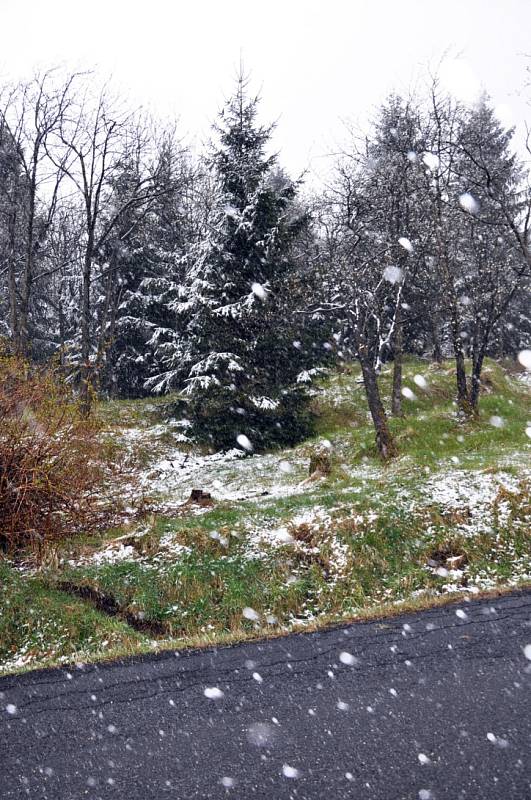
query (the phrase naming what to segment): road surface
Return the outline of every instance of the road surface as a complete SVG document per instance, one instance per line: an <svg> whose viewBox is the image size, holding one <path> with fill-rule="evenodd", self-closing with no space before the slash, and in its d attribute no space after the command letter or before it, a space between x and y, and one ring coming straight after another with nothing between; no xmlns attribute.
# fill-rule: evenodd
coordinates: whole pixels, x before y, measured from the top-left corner
<svg viewBox="0 0 531 800"><path fill-rule="evenodd" d="M269 798L399 800L523 800L531 797L531 651L531 591L500 598L474 601L381 621L355 624L326 631L203 651L163 654L116 663L37 672L0 679L0 799L24 798L56 800L99 799L144 800L174 798Z"/></svg>

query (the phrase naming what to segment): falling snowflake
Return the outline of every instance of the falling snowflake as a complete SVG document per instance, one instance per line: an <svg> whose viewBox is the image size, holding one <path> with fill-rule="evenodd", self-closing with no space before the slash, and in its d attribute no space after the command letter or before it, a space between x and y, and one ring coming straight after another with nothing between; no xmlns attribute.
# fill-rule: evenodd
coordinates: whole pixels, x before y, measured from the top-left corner
<svg viewBox="0 0 531 800"><path fill-rule="evenodd" d="M15 715L17 712L17 706L13 704L7 704L6 707L6 712L11 715Z"/></svg>
<svg viewBox="0 0 531 800"><path fill-rule="evenodd" d="M413 246L411 242L408 238L404 237L399 237L398 242L407 252L411 253L413 250Z"/></svg>
<svg viewBox="0 0 531 800"><path fill-rule="evenodd" d="M250 743L258 747L263 747L271 745L276 735L276 732L273 726L267 723L257 722L250 726L247 731L247 738Z"/></svg>
<svg viewBox="0 0 531 800"><path fill-rule="evenodd" d="M285 777L295 779L300 776L300 771L297 769L285 763L282 768L282 772Z"/></svg>
<svg viewBox="0 0 531 800"><path fill-rule="evenodd" d="M426 389L428 387L428 383L425 377L419 374L415 374L413 378L414 383L420 388L422 389Z"/></svg>
<svg viewBox="0 0 531 800"><path fill-rule="evenodd" d="M344 651L339 654L339 660L344 664L352 666L358 664L359 660L349 652Z"/></svg>
<svg viewBox="0 0 531 800"><path fill-rule="evenodd" d="M246 619L254 621L258 621L259 619L259 615L253 608L249 607L244 607L242 611L242 614Z"/></svg>
<svg viewBox="0 0 531 800"><path fill-rule="evenodd" d="M415 393L408 387L403 387L401 391L402 394L406 399L411 400L415 400L417 399Z"/></svg>
<svg viewBox="0 0 531 800"><path fill-rule="evenodd" d="M244 449L250 452L253 450L253 446L251 442L247 436L243 434L239 434L236 438L237 443Z"/></svg>
<svg viewBox="0 0 531 800"><path fill-rule="evenodd" d="M267 297L267 292L265 288L258 282L254 282L251 287L253 295L264 301Z"/></svg>
<svg viewBox="0 0 531 800"><path fill-rule="evenodd" d="M206 687L204 690L204 694L207 698L216 700L217 699L221 699L224 695L223 691L216 687Z"/></svg>
<svg viewBox="0 0 531 800"><path fill-rule="evenodd" d="M429 170L433 171L437 170L440 162L438 157L435 153L425 152L423 156L422 160Z"/></svg>
<svg viewBox="0 0 531 800"><path fill-rule="evenodd" d="M459 203L462 208L467 212L471 214L477 214L479 211L479 204L477 200L470 193L466 192L459 196Z"/></svg>
<svg viewBox="0 0 531 800"><path fill-rule="evenodd" d="M389 266L384 269L383 276L385 280L393 284L401 282L403 278L403 270L396 266Z"/></svg>

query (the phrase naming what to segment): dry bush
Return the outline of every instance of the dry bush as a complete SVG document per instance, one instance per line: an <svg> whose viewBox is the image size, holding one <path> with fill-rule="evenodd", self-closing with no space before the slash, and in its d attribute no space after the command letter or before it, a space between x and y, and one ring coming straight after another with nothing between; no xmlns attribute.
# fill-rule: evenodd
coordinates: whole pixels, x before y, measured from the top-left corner
<svg viewBox="0 0 531 800"><path fill-rule="evenodd" d="M98 494L105 479L97 428L93 422L81 419L68 387L52 369L32 369L20 359L0 354L0 549L11 552L29 546L38 551L51 542L81 532L88 533L102 523L105 512Z"/></svg>

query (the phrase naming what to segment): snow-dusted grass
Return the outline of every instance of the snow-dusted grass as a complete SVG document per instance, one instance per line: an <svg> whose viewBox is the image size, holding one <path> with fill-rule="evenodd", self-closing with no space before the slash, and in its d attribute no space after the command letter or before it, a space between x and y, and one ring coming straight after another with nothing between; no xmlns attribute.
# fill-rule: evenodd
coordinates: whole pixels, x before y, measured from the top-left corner
<svg viewBox="0 0 531 800"><path fill-rule="evenodd" d="M4 562L5 588L0 598L0 671L69 659L91 658L104 650L111 654L193 643L232 640L362 615L383 607L436 602L444 596L531 582L530 487L531 440L525 432L531 417L530 393L524 382L509 378L495 363L488 363L479 421L460 422L453 401L453 365L434 366L418 361L405 365L406 384L415 392L415 399L404 400L405 416L392 422L402 455L386 467L378 461L357 369L323 378L313 397L318 426L315 439L291 450L247 456L237 451L211 455L194 451L183 439L183 424L165 424L160 401L115 402L101 407L116 455L130 471L122 491L131 518L126 526L102 539L72 542L37 569L23 571ZM66 582L95 590L118 605L123 616L109 618L78 599L56 590ZM334 470L328 480L305 482L310 455L315 447L329 449ZM183 505L193 487L212 493L214 506L200 507ZM87 623L63 627L71 609L87 608ZM126 614L146 624L140 633L125 623ZM33 603L12 602L21 587ZM390 371L382 375L384 396L390 391ZM42 622L33 627L33 611Z"/></svg>

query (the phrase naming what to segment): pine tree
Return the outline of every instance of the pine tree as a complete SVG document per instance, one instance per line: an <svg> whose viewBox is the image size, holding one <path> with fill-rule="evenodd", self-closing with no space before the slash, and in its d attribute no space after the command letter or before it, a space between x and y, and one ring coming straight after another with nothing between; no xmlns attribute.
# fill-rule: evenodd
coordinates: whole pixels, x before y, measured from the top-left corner
<svg viewBox="0 0 531 800"><path fill-rule="evenodd" d="M186 154L178 150L171 137L164 137L157 155L155 169L158 191L147 208L128 206L118 221L104 248L106 267L100 304L100 341L104 342L102 386L109 392L127 396L140 396L146 393L145 383L153 374L156 368L154 349L160 343L151 341L156 330L160 339L164 329L170 327L172 315L168 310L168 303L175 295L175 289L180 277L179 263L188 244L188 227L183 207L183 198L190 180L190 172ZM114 206L122 207L130 193L129 185L139 181L134 160L125 161L123 170L114 181L110 215Z"/></svg>
<svg viewBox="0 0 531 800"><path fill-rule="evenodd" d="M176 327L181 333L173 344L166 347L164 358L166 369L155 384L159 391L183 386L188 399L187 413L193 424L192 433L218 447L233 447L239 434L246 435L255 450L274 443L294 442L308 432L304 390L295 384L300 361L294 346L293 316L285 316L286 295L294 270L293 243L308 220L295 210L296 185L276 169L277 157L266 153L273 128L259 125L257 119L259 98L248 98L246 78L240 76L235 94L228 102L215 129L219 141L210 156L217 193L210 216L208 235L189 253L185 280L172 307L176 315Z"/></svg>

